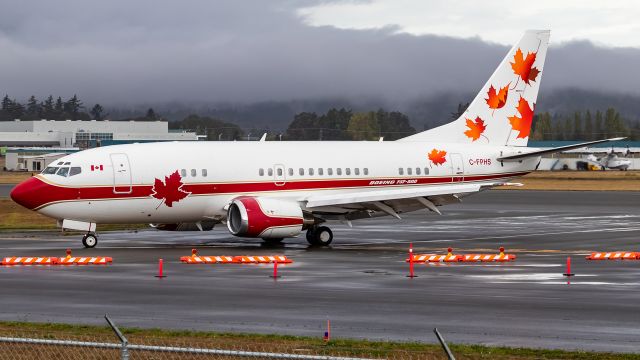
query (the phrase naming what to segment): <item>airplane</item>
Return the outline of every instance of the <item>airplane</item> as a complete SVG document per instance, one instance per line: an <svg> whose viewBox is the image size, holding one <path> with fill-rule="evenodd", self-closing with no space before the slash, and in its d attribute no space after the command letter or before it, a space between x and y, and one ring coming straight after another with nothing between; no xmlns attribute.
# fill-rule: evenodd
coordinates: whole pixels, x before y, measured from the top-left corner
<svg viewBox="0 0 640 360"><path fill-rule="evenodd" d="M400 219L403 213L424 209L441 215L440 206L459 202L465 197L493 187L515 185L508 181L536 170L542 155L618 139L607 139L549 149L528 148L527 144L550 36L549 30L529 30L511 49L462 115L450 123L394 141L265 141L241 142L165 142L116 145L90 149L65 156L47 167L39 174L17 185L9 195L16 203L57 220L60 228L83 231L82 244L89 248L97 245L96 224L150 223L158 229L173 230L192 228L207 230L216 224L225 223L230 234L240 237L260 238L269 243L277 243L306 231L306 239L312 246L328 246L333 240L333 233L326 223L337 221L351 225L351 221L381 216L390 216Z"/></svg>
<svg viewBox="0 0 640 360"><path fill-rule="evenodd" d="M590 161L595 163L600 166L602 170L610 169L623 171L627 171L631 164L631 160L627 159L621 158L615 152L613 148L604 157L598 158L593 154L589 154L586 159ZM627 147L627 157L630 153L630 151Z"/></svg>

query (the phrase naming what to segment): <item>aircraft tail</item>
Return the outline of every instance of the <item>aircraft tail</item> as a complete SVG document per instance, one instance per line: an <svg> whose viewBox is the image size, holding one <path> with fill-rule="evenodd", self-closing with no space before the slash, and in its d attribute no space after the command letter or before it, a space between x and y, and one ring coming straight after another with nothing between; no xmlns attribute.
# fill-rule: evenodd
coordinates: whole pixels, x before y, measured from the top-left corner
<svg viewBox="0 0 640 360"><path fill-rule="evenodd" d="M520 40L508 53L464 113L456 121L398 140L399 141L424 141L468 143L480 143L496 145L526 146L529 138L533 116L550 36L550 30L528 30Z"/></svg>

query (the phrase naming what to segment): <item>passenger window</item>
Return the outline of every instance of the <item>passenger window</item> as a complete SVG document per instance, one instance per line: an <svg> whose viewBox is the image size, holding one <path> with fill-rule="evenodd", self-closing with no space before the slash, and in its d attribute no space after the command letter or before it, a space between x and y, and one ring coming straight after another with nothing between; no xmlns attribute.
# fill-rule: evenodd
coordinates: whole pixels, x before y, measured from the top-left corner
<svg viewBox="0 0 640 360"><path fill-rule="evenodd" d="M300 176L304 176L304 170L303 168L299 168L299 174Z"/></svg>
<svg viewBox="0 0 640 360"><path fill-rule="evenodd" d="M187 174L186 170L185 169L181 169L181 174L182 178L185 178Z"/></svg>
<svg viewBox="0 0 640 360"><path fill-rule="evenodd" d="M323 175L323 168L318 168L318 175L321 176Z"/></svg>
<svg viewBox="0 0 640 360"><path fill-rule="evenodd" d="M58 168L59 167L46 167L44 171L43 170L43 174L49 175L50 174L55 174L57 172Z"/></svg>
<svg viewBox="0 0 640 360"><path fill-rule="evenodd" d="M283 169L281 168L277 168L277 176L282 177L283 175Z"/></svg>
<svg viewBox="0 0 640 360"><path fill-rule="evenodd" d="M81 173L81 167L71 167L70 170L69 176L73 176Z"/></svg>
<svg viewBox="0 0 640 360"><path fill-rule="evenodd" d="M351 175L351 169L349 168L345 168L345 175Z"/></svg>
<svg viewBox="0 0 640 360"><path fill-rule="evenodd" d="M418 166L416 169L416 175L421 175L421 170Z"/></svg>
<svg viewBox="0 0 640 360"><path fill-rule="evenodd" d="M312 176L314 175L314 170L313 168L309 168L308 171L309 171L309 175Z"/></svg>
<svg viewBox="0 0 640 360"><path fill-rule="evenodd" d="M360 170L359 168L355 168L354 171L355 175L360 175Z"/></svg>
<svg viewBox="0 0 640 360"><path fill-rule="evenodd" d="M197 175L197 170L195 169L191 169L191 175L192 177L196 177Z"/></svg>
<svg viewBox="0 0 640 360"><path fill-rule="evenodd" d="M342 170L341 168L337 168L336 171L337 175L342 175Z"/></svg>
<svg viewBox="0 0 640 360"><path fill-rule="evenodd" d="M407 175L412 175L412 168L407 168Z"/></svg>
<svg viewBox="0 0 640 360"><path fill-rule="evenodd" d="M332 174L333 176L333 169L331 168L327 168L327 175L331 176Z"/></svg>
<svg viewBox="0 0 640 360"><path fill-rule="evenodd" d="M67 177L69 172L69 167L61 167L56 174L60 176Z"/></svg>
<svg viewBox="0 0 640 360"><path fill-rule="evenodd" d="M201 173L203 177L207 177L207 169L203 169L202 168Z"/></svg>
<svg viewBox="0 0 640 360"><path fill-rule="evenodd" d="M426 167L424 169L424 174L427 175L429 174L429 169L430 168Z"/></svg>
<svg viewBox="0 0 640 360"><path fill-rule="evenodd" d="M364 175L368 175L369 173L368 168L364 168L363 171L364 169Z"/></svg>
<svg viewBox="0 0 640 360"><path fill-rule="evenodd" d="M273 170L274 169L270 168L268 170L268 176L273 176Z"/></svg>
<svg viewBox="0 0 640 360"><path fill-rule="evenodd" d="M294 175L294 171L293 168L288 168L288 174L289 176L293 176Z"/></svg>
<svg viewBox="0 0 640 360"><path fill-rule="evenodd" d="M264 176L264 170L265 169L261 168L259 170L259 176Z"/></svg>
<svg viewBox="0 0 640 360"><path fill-rule="evenodd" d="M399 175L403 175L404 174L403 169L404 168L399 168L398 171Z"/></svg>

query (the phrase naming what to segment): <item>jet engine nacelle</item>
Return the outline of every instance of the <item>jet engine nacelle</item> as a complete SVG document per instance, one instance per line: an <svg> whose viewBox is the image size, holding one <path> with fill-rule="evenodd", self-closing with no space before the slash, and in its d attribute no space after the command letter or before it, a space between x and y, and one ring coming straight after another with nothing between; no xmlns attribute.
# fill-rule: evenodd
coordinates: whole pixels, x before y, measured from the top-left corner
<svg viewBox="0 0 640 360"><path fill-rule="evenodd" d="M267 239L294 237L302 232L305 221L303 212L298 203L291 201L287 201L263 197L259 197L242 196L232 200L227 213L227 226L231 234L241 237L256 237Z"/></svg>

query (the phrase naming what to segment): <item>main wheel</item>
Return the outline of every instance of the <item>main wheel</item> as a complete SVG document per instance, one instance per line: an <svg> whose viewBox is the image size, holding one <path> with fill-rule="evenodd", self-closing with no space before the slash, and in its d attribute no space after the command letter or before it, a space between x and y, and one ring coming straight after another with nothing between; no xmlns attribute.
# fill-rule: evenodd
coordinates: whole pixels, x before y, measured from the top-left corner
<svg viewBox="0 0 640 360"><path fill-rule="evenodd" d="M91 233L84 235L82 239L82 242L85 248L92 248L96 246L98 241L97 237L95 234Z"/></svg>
<svg viewBox="0 0 640 360"><path fill-rule="evenodd" d="M314 229L309 229L307 232L307 238L308 242L312 245L319 246L328 246L332 242L333 238L333 233L327 226L321 226Z"/></svg>

